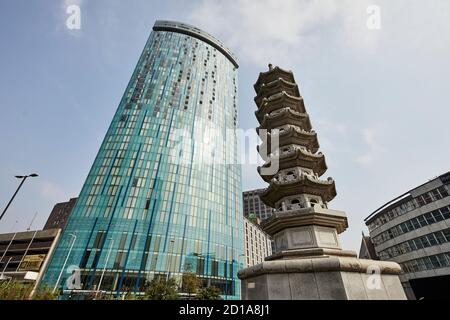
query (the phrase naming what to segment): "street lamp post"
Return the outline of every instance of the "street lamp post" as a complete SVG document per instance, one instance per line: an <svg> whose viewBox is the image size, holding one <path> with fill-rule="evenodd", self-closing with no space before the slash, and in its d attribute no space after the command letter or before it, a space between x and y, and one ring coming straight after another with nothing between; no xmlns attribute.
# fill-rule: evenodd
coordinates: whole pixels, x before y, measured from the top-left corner
<svg viewBox="0 0 450 320"><path fill-rule="evenodd" d="M17 178L22 180L17 189L10 200L0 216L0 222L3 217L20 189L28 177L39 177L37 176L39 175L34 173L29 175L23 176L14 176Z"/></svg>
<svg viewBox="0 0 450 320"><path fill-rule="evenodd" d="M114 243L114 239L112 238L110 238L111 242L106 259L104 268L103 269L101 277L99 282L97 291L98 293L100 292L101 294L101 287L104 276L109 260L112 249Z"/></svg>
<svg viewBox="0 0 450 320"><path fill-rule="evenodd" d="M2 272L0 276L0 280L4 280L5 279L4 274L9 264L12 259L12 257L10 257L3 270L2 271Z"/></svg>
<svg viewBox="0 0 450 320"><path fill-rule="evenodd" d="M63 273L68 260L72 250L77 237L76 235L72 234L69 235L73 238L73 240L68 253L65 260L60 272L60 273L56 282L54 288L52 292L55 293L56 289L57 289L58 285Z"/></svg>

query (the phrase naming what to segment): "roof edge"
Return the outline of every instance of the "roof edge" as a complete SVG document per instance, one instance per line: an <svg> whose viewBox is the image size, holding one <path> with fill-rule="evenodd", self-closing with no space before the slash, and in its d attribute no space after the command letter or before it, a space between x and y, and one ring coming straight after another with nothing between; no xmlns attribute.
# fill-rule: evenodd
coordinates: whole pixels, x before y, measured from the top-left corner
<svg viewBox="0 0 450 320"><path fill-rule="evenodd" d="M214 47L227 57L233 65L237 68L239 68L237 58L223 43L213 36L206 32L194 26L180 22L175 21L161 20L157 20L154 25L153 28L154 31L169 31L183 34L191 36L203 41Z"/></svg>

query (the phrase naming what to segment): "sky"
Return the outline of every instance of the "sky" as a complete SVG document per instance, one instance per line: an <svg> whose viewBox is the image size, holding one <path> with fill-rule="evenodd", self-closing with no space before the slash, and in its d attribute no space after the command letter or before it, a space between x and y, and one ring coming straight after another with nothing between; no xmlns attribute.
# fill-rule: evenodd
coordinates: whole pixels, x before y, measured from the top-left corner
<svg viewBox="0 0 450 320"><path fill-rule="evenodd" d="M154 23L156 19L174 20L192 24L212 34L226 44L239 58L239 95L240 127L247 130L256 127L253 85L261 71L266 71L268 63L293 71L329 167L325 177L335 178L338 196L330 204L330 208L346 211L350 227L341 237L345 249L359 250L365 217L389 200L434 177L450 170L450 105L448 96L450 89L450 2L443 0L418 1L414 0L228 0L153 1L145 0L64 0L0 0L0 209L5 206L20 182L13 176L37 172L40 176L26 181L0 225L0 233L28 229L36 212L38 214L30 229L37 229L43 226L54 204L78 195ZM266 187L253 165L243 166L243 190ZM80 29L68 29L66 7L79 5L81 21Z"/></svg>

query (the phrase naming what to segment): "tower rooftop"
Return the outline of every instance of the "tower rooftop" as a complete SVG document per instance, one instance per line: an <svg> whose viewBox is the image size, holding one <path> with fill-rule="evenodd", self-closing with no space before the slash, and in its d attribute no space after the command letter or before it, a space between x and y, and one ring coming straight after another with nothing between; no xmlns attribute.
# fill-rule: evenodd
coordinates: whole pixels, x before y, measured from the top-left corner
<svg viewBox="0 0 450 320"><path fill-rule="evenodd" d="M167 31L180 33L188 35L196 38L205 42L209 44L218 50L228 58L237 69L239 67L237 57L220 41L213 36L206 32L194 26L180 22L175 21L161 20L157 20L154 25L153 28L154 31Z"/></svg>

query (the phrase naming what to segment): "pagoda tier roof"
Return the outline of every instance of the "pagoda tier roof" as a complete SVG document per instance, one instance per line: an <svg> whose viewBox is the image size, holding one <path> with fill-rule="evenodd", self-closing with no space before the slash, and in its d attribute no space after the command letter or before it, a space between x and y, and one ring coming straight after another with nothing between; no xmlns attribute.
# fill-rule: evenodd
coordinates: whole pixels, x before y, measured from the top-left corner
<svg viewBox="0 0 450 320"><path fill-rule="evenodd" d="M254 112L260 124L264 117L264 115L269 114L274 111L283 108L288 107L300 113L306 113L304 102L302 97L297 97L290 95L287 92L283 91L268 98L264 98L262 104L259 109Z"/></svg>
<svg viewBox="0 0 450 320"><path fill-rule="evenodd" d="M318 205L313 206L315 207L311 207L286 211L276 211L263 223L263 230L270 235L273 235L287 228L298 227L309 225L316 225L335 228L339 234L345 231L348 227L348 221L345 212L341 211L323 208Z"/></svg>
<svg viewBox="0 0 450 320"><path fill-rule="evenodd" d="M312 170L320 177L326 172L327 168L325 157L321 152L314 154L302 148L295 146L296 147L291 147L289 151L285 152L281 151L281 155L277 159L279 162L279 170L281 170L298 167L308 168ZM268 175L261 175L261 168L267 168L271 166L271 162L269 159L262 167L258 167L258 171L264 180L269 183L276 174Z"/></svg>
<svg viewBox="0 0 450 320"><path fill-rule="evenodd" d="M301 194L307 194L319 196L321 197L323 201L328 202L336 197L336 189L334 180L332 178L328 178L328 180L320 180L313 176L306 174L302 174L298 177L290 180L279 180L275 177L271 181L268 188L263 191L260 195L261 200L267 205L275 209L275 203L285 197L298 195Z"/></svg>
<svg viewBox="0 0 450 320"><path fill-rule="evenodd" d="M301 113L294 110L288 107L280 109L274 111L269 114L265 114L261 122L260 126L257 130L261 129L265 129L270 130L281 126L287 124L291 124L296 125L300 127L305 130L310 131L312 127L308 113Z"/></svg>
<svg viewBox="0 0 450 320"><path fill-rule="evenodd" d="M262 85L262 84L266 84L271 82L279 78L282 78L287 81L292 83L296 83L295 82L294 76L291 70L285 70L277 66L273 68L272 69L270 64L269 66L269 70L265 72L260 73L256 83L254 85L255 92L258 93Z"/></svg>
<svg viewBox="0 0 450 320"><path fill-rule="evenodd" d="M302 146L308 149L313 153L317 152L320 146L318 140L316 131L306 131L294 125L290 125L282 131L279 132L279 148L293 144ZM267 149L270 153L271 147L271 139L272 135L269 131L267 134L267 140L263 142L261 146L258 146L258 150L260 150L262 146L267 145Z"/></svg>
<svg viewBox="0 0 450 320"><path fill-rule="evenodd" d="M278 93L284 91L293 96L300 97L299 89L296 83L290 82L282 78L279 78L269 83L263 83L257 95L254 100L258 107L260 106L264 98L269 98L269 97Z"/></svg>

